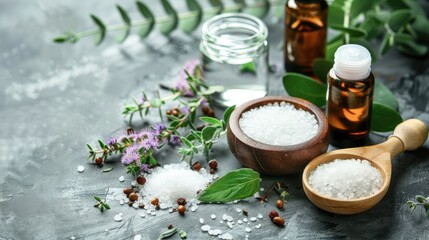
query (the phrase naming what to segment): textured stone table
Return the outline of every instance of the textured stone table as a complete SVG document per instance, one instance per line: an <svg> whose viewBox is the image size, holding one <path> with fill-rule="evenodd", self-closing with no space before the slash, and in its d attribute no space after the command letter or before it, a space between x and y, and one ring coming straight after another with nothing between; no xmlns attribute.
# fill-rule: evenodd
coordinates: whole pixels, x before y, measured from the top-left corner
<svg viewBox="0 0 429 240"><path fill-rule="evenodd" d="M134 35L121 45L114 44L111 34L103 45L94 48L91 38L74 45L53 45L50 38L66 30L82 30L92 26L88 15L91 11L111 23L119 21L113 1L65 1L44 0L32 1L18 0L0 2L0 142L0 239L128 239L139 233L145 239L155 239L170 224L188 231L188 239L215 239L200 230L199 217L209 220L210 214L215 213L220 217L223 212L238 218L237 207L249 209L249 215L264 214L261 229L254 229L248 234L250 239L429 239L429 222L420 208L412 216L405 202L417 194L429 195L429 143L416 151L403 154L394 160L392 182L386 197L374 208L364 213L352 216L339 216L319 210L306 199L301 186L299 174L278 179L263 177L262 185L267 189L274 180L285 181L291 188L285 211L280 213L288 220L285 228L279 228L270 223L265 214L274 208L274 197L266 204L251 202L223 205L204 205L183 217L162 210L155 217L140 218L141 210L119 205L116 201L110 202L112 209L102 214L94 206L93 195L103 195L110 189L126 187L132 179L129 175L122 184L117 178L126 174L118 159L109 160L104 166L115 168L110 173L101 173L99 168L86 161L86 143L95 144L97 139L105 139L126 129L127 125L121 114L121 107L132 95L138 96L142 88L150 94L155 94L157 83L173 84L182 65L188 59L198 57L199 30L188 36L177 30L168 38L154 32L144 42ZM429 84L428 59L411 59L392 51L372 67L377 79L387 84L399 99L401 112L404 118L416 117L429 124ZM281 68L282 54L276 47L283 37L281 23L274 23L268 18L271 49L270 60ZM232 157L224 140L215 147L214 155L220 161L220 174L242 166ZM281 82L282 72L271 76L270 95L285 95ZM177 162L179 157L172 148L160 152L160 163ZM243 225L229 231L236 239L244 239L245 233ZM133 11L132 17L139 17L131 1L123 1L124 7ZM113 219L118 212L123 212L123 221L116 223ZM216 221L210 225L226 230L227 226ZM85 165L85 173L77 173L77 165ZM373 142L382 141L384 137L372 135ZM158 121L155 114L148 117L152 121ZM159 10L159 6L153 4L154 9Z"/></svg>

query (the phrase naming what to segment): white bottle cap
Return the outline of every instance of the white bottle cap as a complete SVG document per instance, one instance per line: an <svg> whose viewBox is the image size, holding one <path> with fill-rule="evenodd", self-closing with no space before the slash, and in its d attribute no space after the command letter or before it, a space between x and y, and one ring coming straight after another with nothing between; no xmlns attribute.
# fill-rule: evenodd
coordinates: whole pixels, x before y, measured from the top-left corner
<svg viewBox="0 0 429 240"><path fill-rule="evenodd" d="M333 68L335 73L337 77L348 80L359 80L364 79L368 77L371 71L371 56L368 50L364 47L359 45L353 44L347 44L338 48L335 53L334 58L334 64Z"/></svg>

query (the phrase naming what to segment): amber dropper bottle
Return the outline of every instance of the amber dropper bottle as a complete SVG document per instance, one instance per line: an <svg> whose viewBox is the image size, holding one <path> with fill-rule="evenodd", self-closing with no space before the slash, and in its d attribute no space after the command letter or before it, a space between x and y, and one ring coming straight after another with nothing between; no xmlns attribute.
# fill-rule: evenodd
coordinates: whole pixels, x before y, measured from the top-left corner
<svg viewBox="0 0 429 240"><path fill-rule="evenodd" d="M374 83L374 77L371 71L371 57L369 51L360 45L348 44L338 48L335 54L334 64L333 68L329 71L327 78L328 85L326 111L328 119L330 132L329 136L331 144L340 147L352 147L366 145L370 129L371 109L373 97Z"/></svg>
<svg viewBox="0 0 429 240"><path fill-rule="evenodd" d="M286 4L285 11L284 49L284 67L287 72L299 72L310 76L314 74L312 70L314 60L317 58L325 58L325 52L327 25L328 6L325 0L288 0Z"/></svg>

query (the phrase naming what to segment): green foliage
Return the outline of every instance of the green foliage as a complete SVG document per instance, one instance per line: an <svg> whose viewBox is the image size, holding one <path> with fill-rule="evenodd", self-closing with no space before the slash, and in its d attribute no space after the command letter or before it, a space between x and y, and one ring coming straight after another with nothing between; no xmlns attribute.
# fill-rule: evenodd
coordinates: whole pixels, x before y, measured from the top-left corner
<svg viewBox="0 0 429 240"><path fill-rule="evenodd" d="M199 195L198 200L204 203L224 203L242 199L250 197L260 189L260 181L261 181L259 173L247 168L243 168L235 171L231 171L222 177L218 179L210 185Z"/></svg>
<svg viewBox="0 0 429 240"><path fill-rule="evenodd" d="M98 196L94 196L94 199L98 202L93 206L96 207L102 212L106 211L104 210L109 210L110 208L111 207L107 204L105 199L102 199Z"/></svg>
<svg viewBox="0 0 429 240"><path fill-rule="evenodd" d="M283 78L283 84L285 89L290 96L302 98L306 100L311 102L317 106L321 107L321 106L325 105L326 101L325 95L326 93L326 85L319 82L311 78L301 74L295 73L287 73Z"/></svg>
<svg viewBox="0 0 429 240"><path fill-rule="evenodd" d="M401 115L395 110L385 105L375 102L374 102L372 106L371 125L371 129L372 131L383 132L392 131L397 125L403 121Z"/></svg>
<svg viewBox="0 0 429 240"><path fill-rule="evenodd" d="M414 200L411 200L407 201L407 204L410 208L412 213L414 212L417 206L420 206L424 208L425 214L428 219L429 219L429 196L427 197L425 197L421 195L416 195L414 198Z"/></svg>
<svg viewBox="0 0 429 240"><path fill-rule="evenodd" d="M283 17L285 0L256 0L252 1L248 0L235 0L226 6L222 0L209 0L210 7L202 9L201 4L202 0L186 0L187 11L182 13L176 11L172 5L170 0L159 0L165 13L165 16L156 17L147 5L142 2L137 0L136 5L137 9L141 15L142 19L131 21L127 10L119 5L116 6L123 23L118 25L118 24L106 26L101 19L94 15L90 15L97 28L80 32L67 32L52 39L54 43L74 43L83 38L94 35L96 45L100 44L105 38L107 31L119 31L117 38L117 42L122 43L129 35L133 27L141 38L146 38L156 27L163 35L168 35L178 28L185 33L191 33L200 25L203 19L207 19L220 13L237 12L242 11L263 19L273 7L276 18Z"/></svg>

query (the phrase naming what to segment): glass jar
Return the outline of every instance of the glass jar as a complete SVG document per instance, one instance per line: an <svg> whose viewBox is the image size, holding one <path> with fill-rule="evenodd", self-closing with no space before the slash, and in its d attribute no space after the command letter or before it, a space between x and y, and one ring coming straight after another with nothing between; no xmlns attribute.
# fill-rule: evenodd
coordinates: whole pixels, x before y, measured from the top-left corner
<svg viewBox="0 0 429 240"><path fill-rule="evenodd" d="M242 13L229 13L217 15L205 22L202 28L202 39L200 45L200 50L202 54L202 64L204 71L207 84L211 86L219 86L219 91L214 94L214 101L219 105L226 106L237 105L253 99L265 96L268 91L268 45L267 40L268 30L265 24L259 19L250 15Z"/></svg>

